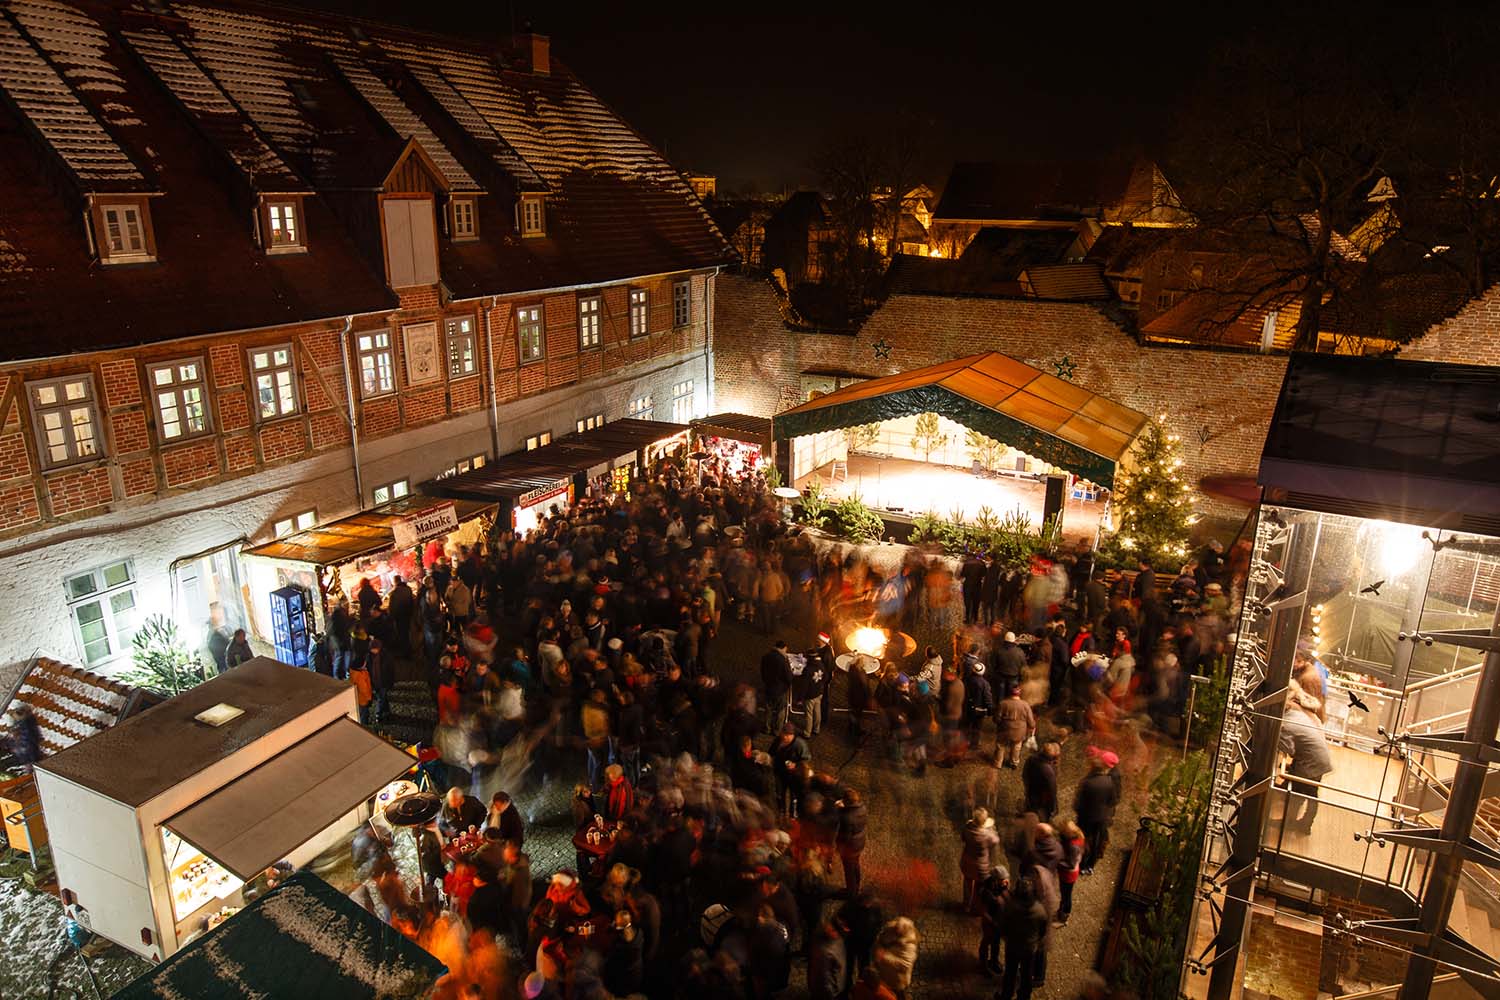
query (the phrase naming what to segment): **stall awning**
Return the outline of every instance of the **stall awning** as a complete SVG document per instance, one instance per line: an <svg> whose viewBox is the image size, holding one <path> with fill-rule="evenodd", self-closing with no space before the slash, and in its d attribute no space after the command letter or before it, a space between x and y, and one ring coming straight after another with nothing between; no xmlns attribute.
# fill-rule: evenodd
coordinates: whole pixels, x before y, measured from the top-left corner
<svg viewBox="0 0 1500 1000"><path fill-rule="evenodd" d="M535 490L543 489L638 450L682 434L690 429L686 424L629 418L609 422L592 429L567 435L547 445L528 451L510 453L470 472L422 483L422 491L438 496L495 500L514 500Z"/></svg>
<svg viewBox="0 0 1500 1000"><path fill-rule="evenodd" d="M235 1000L272 997L366 1000L371 997L406 1000L428 997L436 980L447 971L443 962L312 873L298 872L277 888L255 900L235 916L190 943L113 995L118 1000L150 1000L191 997L200 1000Z"/></svg>
<svg viewBox="0 0 1500 1000"><path fill-rule="evenodd" d="M1150 418L1142 413L995 351L866 381L818 397L773 417L773 437L779 440L929 412L936 413L1100 485L1112 487L1116 468Z"/></svg>
<svg viewBox="0 0 1500 1000"><path fill-rule="evenodd" d="M759 445L763 448L769 448L772 441L772 418L732 412L726 412L691 421L691 426L694 432L701 435L722 437Z"/></svg>
<svg viewBox="0 0 1500 1000"><path fill-rule="evenodd" d="M412 767L415 759L344 717L243 775L168 820L164 825L241 879L248 880L305 843Z"/></svg>
<svg viewBox="0 0 1500 1000"><path fill-rule="evenodd" d="M458 522L469 520L493 505L493 501L453 500L418 493L396 500L363 512L297 532L246 550L244 554L307 563L320 566L337 565L397 547L393 526L429 508L452 502Z"/></svg>

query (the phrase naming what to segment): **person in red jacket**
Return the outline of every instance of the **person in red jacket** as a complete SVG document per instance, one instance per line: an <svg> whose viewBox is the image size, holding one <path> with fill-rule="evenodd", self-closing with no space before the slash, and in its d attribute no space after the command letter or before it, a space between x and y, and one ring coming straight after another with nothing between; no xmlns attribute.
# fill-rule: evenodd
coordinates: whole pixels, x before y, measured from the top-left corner
<svg viewBox="0 0 1500 1000"><path fill-rule="evenodd" d="M603 816L607 821L617 822L633 811L635 803L635 795L633 787L624 775L623 768L617 764L612 764L605 768L606 796Z"/></svg>

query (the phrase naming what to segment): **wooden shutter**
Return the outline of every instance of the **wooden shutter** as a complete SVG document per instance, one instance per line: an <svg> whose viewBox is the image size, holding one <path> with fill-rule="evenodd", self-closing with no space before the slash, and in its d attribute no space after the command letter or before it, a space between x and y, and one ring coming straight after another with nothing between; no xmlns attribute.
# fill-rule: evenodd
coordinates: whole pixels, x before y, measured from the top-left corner
<svg viewBox="0 0 1500 1000"><path fill-rule="evenodd" d="M389 199L383 202L383 212L385 229L388 282L393 289L416 284L412 245L413 241L411 221L410 202L404 199Z"/></svg>
<svg viewBox="0 0 1500 1000"><path fill-rule="evenodd" d="M437 257L435 218L432 199L407 200L410 210L410 223L414 284L433 284L439 280Z"/></svg>

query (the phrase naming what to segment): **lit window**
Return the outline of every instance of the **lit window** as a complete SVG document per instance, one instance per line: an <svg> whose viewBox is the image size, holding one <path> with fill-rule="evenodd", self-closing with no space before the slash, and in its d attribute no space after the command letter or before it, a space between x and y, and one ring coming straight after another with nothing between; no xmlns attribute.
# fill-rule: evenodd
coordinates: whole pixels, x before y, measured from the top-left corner
<svg viewBox="0 0 1500 1000"><path fill-rule="evenodd" d="M448 355L449 377L455 379L474 374L477 370L477 359L473 318L465 316L446 320L446 331Z"/></svg>
<svg viewBox="0 0 1500 1000"><path fill-rule="evenodd" d="M602 412L577 420L576 423L576 431L581 432L594 429L602 426L605 422L603 413Z"/></svg>
<svg viewBox="0 0 1500 1000"><path fill-rule="evenodd" d="M539 196L523 196L520 202L520 227L522 236L545 236L545 219L543 199Z"/></svg>
<svg viewBox="0 0 1500 1000"><path fill-rule="evenodd" d="M267 248L271 251L298 249L303 248L303 234L298 213L298 204L296 200L267 202L268 237Z"/></svg>
<svg viewBox="0 0 1500 1000"><path fill-rule="evenodd" d="M44 466L55 467L96 457L102 452L98 431L98 418L91 376L71 376L29 385L30 398L38 447Z"/></svg>
<svg viewBox="0 0 1500 1000"><path fill-rule="evenodd" d="M290 415L297 412L297 401L295 389L292 345L278 345L270 347L253 349L248 352L252 377L254 382L259 418L264 421Z"/></svg>
<svg viewBox="0 0 1500 1000"><path fill-rule="evenodd" d="M517 314L518 346L522 363L538 360L543 357L543 327L541 306L519 307Z"/></svg>
<svg viewBox="0 0 1500 1000"><path fill-rule="evenodd" d="M629 292L629 328L631 337L637 337L646 335L649 329L648 320L648 291L643 288L632 288Z"/></svg>
<svg viewBox="0 0 1500 1000"><path fill-rule="evenodd" d="M673 283L673 306L674 326L683 327L689 325L691 317L690 281L682 280Z"/></svg>
<svg viewBox="0 0 1500 1000"><path fill-rule="evenodd" d="M66 597L85 666L92 666L128 652L137 626L133 568L128 561L111 564L104 567L68 577L65 582Z"/></svg>
<svg viewBox="0 0 1500 1000"><path fill-rule="evenodd" d="M389 483L376 486L372 491L372 498L375 505L385 504L408 496L410 492L409 480L402 479Z"/></svg>
<svg viewBox="0 0 1500 1000"><path fill-rule="evenodd" d="M475 209L475 200L471 198L454 198L451 203L452 217L452 238L457 239L474 239L477 235L477 227Z"/></svg>
<svg viewBox="0 0 1500 1000"><path fill-rule="evenodd" d="M672 391L672 421L679 423L684 423L692 419L694 398L694 381L690 379L674 384Z"/></svg>
<svg viewBox="0 0 1500 1000"><path fill-rule="evenodd" d="M207 417L202 359L189 359L148 368L148 378L155 401L160 433L163 440L170 441L207 432Z"/></svg>
<svg viewBox="0 0 1500 1000"><path fill-rule="evenodd" d="M552 436L550 431L543 431L540 434L528 437L525 443L525 450L530 451L535 450L543 446L550 444L552 440Z"/></svg>
<svg viewBox="0 0 1500 1000"><path fill-rule="evenodd" d="M628 416L643 419L649 419L652 415L654 408L653 398L650 394L630 400L627 408Z"/></svg>
<svg viewBox="0 0 1500 1000"><path fill-rule="evenodd" d="M389 331L357 334L357 350L362 398L369 398L393 392L394 387L394 365Z"/></svg>
<svg viewBox="0 0 1500 1000"><path fill-rule="evenodd" d="M294 516L276 521L274 527L275 537L280 538L285 537L296 531L301 531L313 527L316 523L316 509L311 509L294 515Z"/></svg>
<svg viewBox="0 0 1500 1000"><path fill-rule="evenodd" d="M462 459L450 466L440 478L449 477L469 472L481 468L486 464L487 458L485 454L481 453L468 458Z"/></svg>
<svg viewBox="0 0 1500 1000"><path fill-rule="evenodd" d="M599 347L602 342L601 324L602 298L596 295L578 298L579 348Z"/></svg>
<svg viewBox="0 0 1500 1000"><path fill-rule="evenodd" d="M101 227L99 246L101 258L108 262L129 262L151 260L153 256L145 215L145 205L134 202L99 205L99 216Z"/></svg>

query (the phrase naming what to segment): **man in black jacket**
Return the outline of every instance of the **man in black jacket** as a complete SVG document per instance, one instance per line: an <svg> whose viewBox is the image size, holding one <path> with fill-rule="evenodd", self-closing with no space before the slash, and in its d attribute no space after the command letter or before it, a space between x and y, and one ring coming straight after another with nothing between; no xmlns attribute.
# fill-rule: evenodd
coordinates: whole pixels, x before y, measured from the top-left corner
<svg viewBox="0 0 1500 1000"><path fill-rule="evenodd" d="M792 681L790 662L787 656L787 643L783 640L777 640L772 649L763 655L760 666L761 677L766 704L767 714L765 732L774 735L779 734L787 721L790 709L790 692Z"/></svg>
<svg viewBox="0 0 1500 1000"><path fill-rule="evenodd" d="M826 707L826 698L835 666L829 634L819 633L817 646L806 653L806 664L802 672L796 679L797 694L803 704L804 720L801 731L803 737L809 739L817 735L821 730Z"/></svg>
<svg viewBox="0 0 1500 1000"><path fill-rule="evenodd" d="M1057 780L1056 765L1060 755L1060 747L1055 743L1049 742L1029 757L1023 765L1021 776L1025 797L1024 811L1033 812L1044 822L1050 821L1057 807Z"/></svg>
<svg viewBox="0 0 1500 1000"><path fill-rule="evenodd" d="M991 650L988 658L991 686L1001 692L1007 692L1014 687L1019 687L1026 660L1025 653L1017 643L1015 634L1007 630Z"/></svg>

